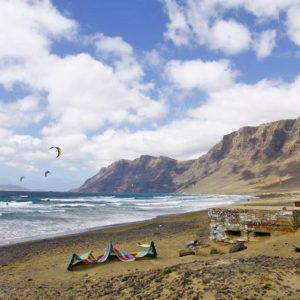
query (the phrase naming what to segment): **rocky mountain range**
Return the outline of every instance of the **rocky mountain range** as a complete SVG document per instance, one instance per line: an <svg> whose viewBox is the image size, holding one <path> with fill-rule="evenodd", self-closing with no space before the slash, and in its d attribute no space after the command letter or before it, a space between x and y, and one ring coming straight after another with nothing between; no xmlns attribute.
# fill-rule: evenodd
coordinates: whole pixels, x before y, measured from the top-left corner
<svg viewBox="0 0 300 300"><path fill-rule="evenodd" d="M245 127L224 136L222 140L204 155L195 160L181 161L162 156L156 157L145 155L133 160L122 159L101 170L94 176L86 181L83 185L73 191L82 192L164 192L208 193L265 192L300 191L300 118L297 119L284 120L268 123L255 127Z"/></svg>

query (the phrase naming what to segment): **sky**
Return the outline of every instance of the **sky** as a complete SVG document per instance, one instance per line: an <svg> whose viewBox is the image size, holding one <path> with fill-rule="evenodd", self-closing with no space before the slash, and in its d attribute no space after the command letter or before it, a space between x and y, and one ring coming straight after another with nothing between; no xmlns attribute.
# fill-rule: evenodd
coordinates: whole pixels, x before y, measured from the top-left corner
<svg viewBox="0 0 300 300"><path fill-rule="evenodd" d="M275 120L297 118L300 114L300 0L84 0L0 0L0 184L20 184L19 177L25 176L22 185L35 190L65 191L77 187L104 167L119 159L135 159L141 155L166 156L181 160L195 159L204 154L225 135L244 126L254 126ZM58 158L51 146L60 146L63 154ZM52 173L44 177L46 169Z"/></svg>

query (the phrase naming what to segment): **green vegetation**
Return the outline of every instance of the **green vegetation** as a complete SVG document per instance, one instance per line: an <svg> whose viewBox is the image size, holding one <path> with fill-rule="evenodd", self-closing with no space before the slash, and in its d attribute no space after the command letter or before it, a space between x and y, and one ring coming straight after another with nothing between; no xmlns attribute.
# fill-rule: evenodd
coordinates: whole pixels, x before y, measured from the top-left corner
<svg viewBox="0 0 300 300"><path fill-rule="evenodd" d="M166 269L162 269L160 272L161 275L164 276L173 272L175 272L178 270L175 268L164 268Z"/></svg>

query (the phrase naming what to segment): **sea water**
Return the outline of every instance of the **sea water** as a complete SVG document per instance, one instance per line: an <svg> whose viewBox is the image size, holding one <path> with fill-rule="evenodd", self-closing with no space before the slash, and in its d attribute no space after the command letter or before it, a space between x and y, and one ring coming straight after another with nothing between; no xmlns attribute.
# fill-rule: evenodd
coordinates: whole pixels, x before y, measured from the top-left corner
<svg viewBox="0 0 300 300"><path fill-rule="evenodd" d="M171 214L175 214L200 210L204 210L211 207L230 204L236 201L245 199L250 197L245 195L210 195L204 194L196 195L174 194L111 194L89 193L84 194L80 193L44 192L0 192L0 245L15 243L26 240L32 240L84 231L94 228L149 219L162 215Z"/></svg>

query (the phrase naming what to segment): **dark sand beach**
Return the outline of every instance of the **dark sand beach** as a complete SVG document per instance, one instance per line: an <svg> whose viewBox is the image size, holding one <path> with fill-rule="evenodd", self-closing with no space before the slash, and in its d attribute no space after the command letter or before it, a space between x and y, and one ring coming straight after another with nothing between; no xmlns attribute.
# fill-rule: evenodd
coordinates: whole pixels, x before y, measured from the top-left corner
<svg viewBox="0 0 300 300"><path fill-rule="evenodd" d="M255 242L247 243L247 250L228 254L228 245L220 244L199 248L194 255L179 257L178 252L185 248L185 243L191 240L198 239L204 244L209 241L209 219L206 211L202 211L177 215L160 217L152 220L103 229L74 235L0 247L0 299L194 299L300 299L300 253L295 251L293 245L300 243L300 231L280 235ZM109 240L113 242L118 249L129 251L139 250L137 243L148 243L154 240L158 253L157 259L148 258L132 262L125 263L115 260L93 266L76 268L71 272L66 269L73 253L81 254L89 250L94 250L96 254L104 251ZM277 198L263 199L246 202L241 205L291 205L295 198L292 194ZM217 249L217 254L209 254L212 248Z"/></svg>

